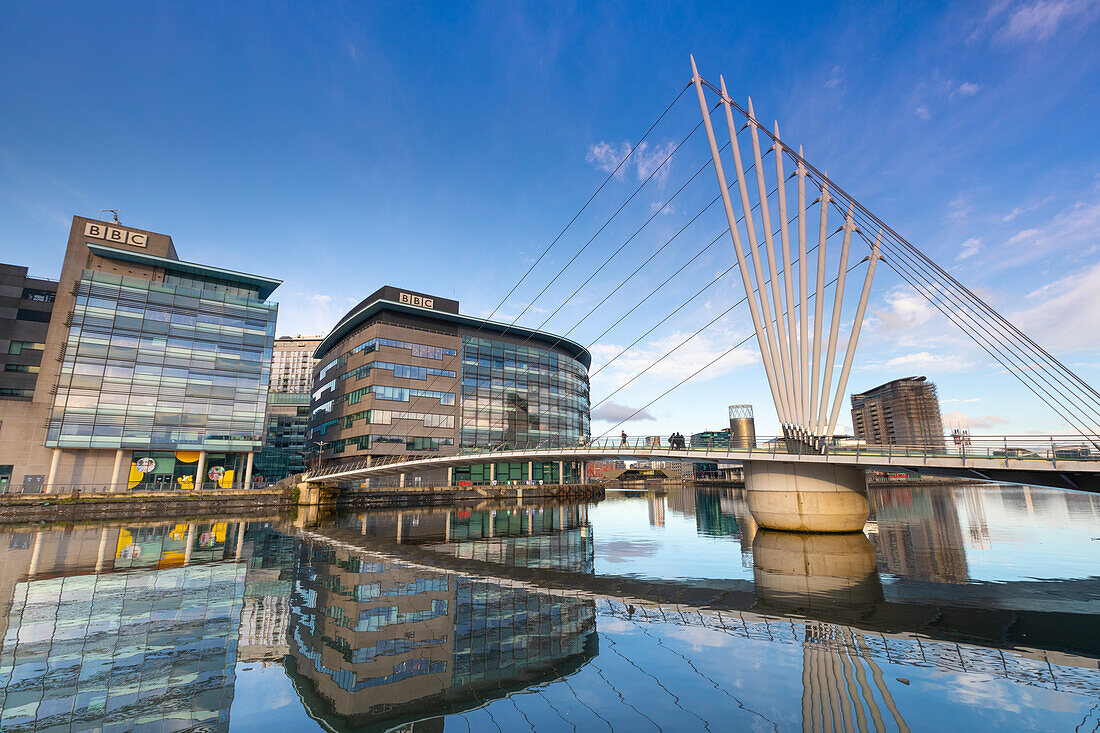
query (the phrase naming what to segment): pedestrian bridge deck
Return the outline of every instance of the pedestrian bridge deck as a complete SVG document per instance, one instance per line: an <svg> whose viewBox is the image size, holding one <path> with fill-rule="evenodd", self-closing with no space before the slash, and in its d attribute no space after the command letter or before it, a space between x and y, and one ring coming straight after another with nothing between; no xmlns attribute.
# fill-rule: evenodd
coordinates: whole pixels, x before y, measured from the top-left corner
<svg viewBox="0 0 1100 733"><path fill-rule="evenodd" d="M449 455L426 457L397 456L392 460L380 459L354 461L312 471L304 480L313 483L329 483L485 463L566 461L643 460L710 462L726 464L754 461L834 464L866 469L968 477L1011 483L1026 483L1100 493L1100 454L1093 448L1082 444L1079 436L1073 444L1052 439L1042 442L1028 435L1025 441L1011 437L982 438L978 444L948 448L937 448L884 445L834 445L817 452L799 443L773 440L763 442L761 447L722 447L694 446L676 449L634 441L597 442L570 447L531 447L499 449L477 449Z"/></svg>

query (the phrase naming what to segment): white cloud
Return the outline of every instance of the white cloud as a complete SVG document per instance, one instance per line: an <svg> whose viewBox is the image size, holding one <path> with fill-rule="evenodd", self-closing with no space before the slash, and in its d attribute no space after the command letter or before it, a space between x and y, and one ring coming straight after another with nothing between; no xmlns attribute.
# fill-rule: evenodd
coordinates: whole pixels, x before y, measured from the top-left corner
<svg viewBox="0 0 1100 733"><path fill-rule="evenodd" d="M961 261L970 258L980 251L983 242L976 238L968 238L960 247L959 252L956 257L956 261Z"/></svg>
<svg viewBox="0 0 1100 733"><path fill-rule="evenodd" d="M959 86L957 92L961 96L967 97L975 95L979 90L979 85L971 82L965 82Z"/></svg>
<svg viewBox="0 0 1100 733"><path fill-rule="evenodd" d="M586 156L586 162L594 164L597 169L609 173L616 170L619 165L631 152L633 148L630 142L626 141L617 146L604 141L589 146ZM615 173L617 178L624 178L626 165Z"/></svg>
<svg viewBox="0 0 1100 733"><path fill-rule="evenodd" d="M675 144L671 142L661 145L657 145L651 148L648 143L642 142L634 152L634 164L637 170L638 181L643 181L656 171L652 179L660 186L664 185L671 168L671 160L666 161L675 149Z"/></svg>
<svg viewBox="0 0 1100 733"><path fill-rule="evenodd" d="M661 202L651 202L651 211L655 212L659 210L662 215L672 214L676 213L676 209L673 204L670 203L663 206Z"/></svg>
<svg viewBox="0 0 1100 733"><path fill-rule="evenodd" d="M929 120L931 116L927 105L920 105L915 109L914 114L920 119L925 121Z"/></svg>
<svg viewBox="0 0 1100 733"><path fill-rule="evenodd" d="M926 372L934 375L946 372L965 372L973 368L975 364L957 355L934 354L928 351L922 351L895 357L876 365L875 368L898 371Z"/></svg>
<svg viewBox="0 0 1100 733"><path fill-rule="evenodd" d="M1039 341L1044 347L1058 349L1075 350L1096 348L1097 344L1094 335L1100 328L1100 298L1096 297L1100 289L1100 264L1096 264L1084 271L1068 276L1029 294L1027 298L1036 304L1011 316L1010 320Z"/></svg>
<svg viewBox="0 0 1100 733"><path fill-rule="evenodd" d="M1009 424L1010 420L1007 416L997 415L969 416L961 412L954 411L942 414L942 421L946 429L960 428L975 429L989 428L997 426Z"/></svg>
<svg viewBox="0 0 1100 733"><path fill-rule="evenodd" d="M951 220L961 220L967 218L971 213L973 208L969 201L965 198L961 196L949 202L947 218Z"/></svg>
<svg viewBox="0 0 1100 733"><path fill-rule="evenodd" d="M1002 267L1018 266L1062 252L1069 256L1087 256L1092 254L1100 242L1100 192L1093 191L1091 200L1079 201L1050 218L1046 223L1024 229L1009 238L1003 248L1004 252L997 262ZM1019 214L1009 214L1012 219Z"/></svg>
<svg viewBox="0 0 1100 733"><path fill-rule="evenodd" d="M1024 2L1016 5L1007 11L1007 20L1001 27L996 36L1002 40L1020 42L1037 42L1047 40L1056 34L1061 27L1076 16L1084 16L1084 21L1095 15L1099 6L1094 0L1036 0L1032 2ZM1005 3L998 7L1004 9Z"/></svg>
<svg viewBox="0 0 1100 733"><path fill-rule="evenodd" d="M291 292L281 299L277 323L277 335L294 335L313 336L327 334L353 304L353 298L336 299L326 294L308 294Z"/></svg>
<svg viewBox="0 0 1100 733"><path fill-rule="evenodd" d="M887 332L895 333L901 331L909 330L927 323L936 311L926 298L909 286L894 288L883 297L888 310L876 310L874 314L874 320L880 322Z"/></svg>
<svg viewBox="0 0 1100 733"><path fill-rule="evenodd" d="M586 155L586 162L594 165L597 169L608 173L615 172L615 176L621 180L625 178L629 170L634 169L639 183L653 174L653 181L659 186L664 186L672 165L670 156L676 148L675 143L669 142L652 146L646 141L635 147L628 140L617 145L606 141L589 145ZM622 163L629 156L629 160Z"/></svg>
<svg viewBox="0 0 1100 733"><path fill-rule="evenodd" d="M591 411L591 419L615 423L622 421L650 421L655 420L654 416L644 409L639 410L625 405L621 405L613 402L608 402Z"/></svg>
<svg viewBox="0 0 1100 733"><path fill-rule="evenodd" d="M827 80L824 84L824 89L833 89L839 86L843 81L843 70L841 66L838 65L833 67Z"/></svg>
<svg viewBox="0 0 1100 733"><path fill-rule="evenodd" d="M1030 212L1039 208L1048 203L1052 200L1050 196L1032 205L1021 207L1015 207L1009 214L1005 215L1002 219L1003 222L1011 222L1023 214Z"/></svg>
<svg viewBox="0 0 1100 733"><path fill-rule="evenodd" d="M723 326L719 323L687 341L683 346L671 351L690 336L688 332L675 331L659 338L635 346L593 377L594 397L609 393L655 363L644 376L632 383L632 387L648 379L653 379L666 383L675 383L693 374L713 360L718 359L715 363L700 374L696 379L709 379L728 372L742 365L760 362L753 340L721 358L717 358L745 336ZM596 344L591 348L594 364L604 364L622 350L623 346L611 344Z"/></svg>

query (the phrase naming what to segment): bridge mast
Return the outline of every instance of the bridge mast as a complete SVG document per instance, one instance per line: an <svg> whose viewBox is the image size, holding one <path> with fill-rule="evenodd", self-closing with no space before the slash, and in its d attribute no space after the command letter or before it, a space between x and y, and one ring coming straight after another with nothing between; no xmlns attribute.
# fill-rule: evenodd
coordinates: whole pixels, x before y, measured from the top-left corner
<svg viewBox="0 0 1100 733"><path fill-rule="evenodd" d="M723 203L743 283L746 293L758 344L772 396L782 424L787 422L786 412L780 396L771 359L771 351L766 342L752 282L748 269L735 216L733 210L708 108L693 55L691 59L693 75L693 81L697 94ZM736 148L736 137L733 135L733 143Z"/></svg>

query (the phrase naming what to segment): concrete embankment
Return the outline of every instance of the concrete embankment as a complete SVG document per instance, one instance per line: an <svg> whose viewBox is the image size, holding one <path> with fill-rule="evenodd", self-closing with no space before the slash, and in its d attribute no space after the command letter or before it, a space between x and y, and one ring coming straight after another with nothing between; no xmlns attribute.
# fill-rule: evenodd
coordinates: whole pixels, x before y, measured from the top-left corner
<svg viewBox="0 0 1100 733"><path fill-rule="evenodd" d="M77 492L61 494L0 494L0 524L36 522L68 522L107 519L127 519L217 515L245 518L267 516L293 510L301 504L301 497L286 485L260 489L190 492L177 491L106 493ZM380 488L367 490L350 490L332 494L330 500L320 500L324 504L354 507L442 506L489 500L586 500L603 498L603 487L590 485L532 485L502 486Z"/></svg>
<svg viewBox="0 0 1100 733"><path fill-rule="evenodd" d="M506 485L422 487L378 488L359 490L347 490L339 494L336 500L338 506L360 507L381 506L424 506L456 504L489 500L541 500L546 499L569 500L603 499L604 491L602 486L594 485L567 484L563 485Z"/></svg>
<svg viewBox="0 0 1100 733"><path fill-rule="evenodd" d="M237 519L272 515L295 505L289 491L274 489L251 489L253 490L185 492L176 491L158 492L96 493L78 492L62 494L0 494L0 524L45 521L79 521L99 519L122 519L214 515L232 516Z"/></svg>

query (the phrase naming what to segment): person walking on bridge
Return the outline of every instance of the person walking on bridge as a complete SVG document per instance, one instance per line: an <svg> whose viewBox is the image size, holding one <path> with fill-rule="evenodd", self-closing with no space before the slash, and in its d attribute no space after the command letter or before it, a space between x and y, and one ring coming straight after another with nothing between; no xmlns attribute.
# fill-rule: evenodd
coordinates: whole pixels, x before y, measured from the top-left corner
<svg viewBox="0 0 1100 733"><path fill-rule="evenodd" d="M627 447L628 445L627 435L624 429L621 433L621 440L620 447Z"/></svg>

